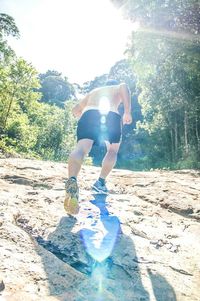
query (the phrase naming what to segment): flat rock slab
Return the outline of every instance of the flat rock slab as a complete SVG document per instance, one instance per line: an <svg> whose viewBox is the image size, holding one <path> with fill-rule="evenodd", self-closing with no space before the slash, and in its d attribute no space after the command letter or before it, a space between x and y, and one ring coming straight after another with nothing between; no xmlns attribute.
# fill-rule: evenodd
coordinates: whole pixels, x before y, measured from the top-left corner
<svg viewBox="0 0 200 301"><path fill-rule="evenodd" d="M110 192L108 196L93 194L91 190L92 183L98 178L100 167L83 166L79 177L80 195L80 213L75 217L68 216L64 210L63 203L65 193L64 184L67 174L67 164L44 161L9 158L0 160L0 297L0 301L52 301L56 300L65 301L101 301L105 300L126 301L195 301L200 300L200 222L200 172L195 170L136 172L114 169L107 182Z"/></svg>

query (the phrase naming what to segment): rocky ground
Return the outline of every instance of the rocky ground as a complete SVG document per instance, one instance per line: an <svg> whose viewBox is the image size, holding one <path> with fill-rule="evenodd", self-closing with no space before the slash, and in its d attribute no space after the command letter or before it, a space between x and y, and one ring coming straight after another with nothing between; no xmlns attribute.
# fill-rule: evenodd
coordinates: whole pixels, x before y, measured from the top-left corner
<svg viewBox="0 0 200 301"><path fill-rule="evenodd" d="M84 166L79 177L80 189L80 212L75 218L68 216L63 208L64 193L64 183L67 172L67 165L60 163L44 162L35 160L17 159L0 159L0 275L0 300L13 301L56 301L175 301L196 301L200 299L200 171L189 170L173 171L134 172L114 169L108 180L109 196L93 195L90 188L92 183L98 176L100 169L96 167Z"/></svg>

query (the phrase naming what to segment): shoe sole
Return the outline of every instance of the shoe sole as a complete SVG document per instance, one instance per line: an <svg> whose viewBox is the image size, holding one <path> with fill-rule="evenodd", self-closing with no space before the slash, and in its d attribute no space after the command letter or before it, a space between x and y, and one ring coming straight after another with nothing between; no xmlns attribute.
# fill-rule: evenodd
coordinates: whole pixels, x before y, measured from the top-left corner
<svg viewBox="0 0 200 301"><path fill-rule="evenodd" d="M77 215L78 213L80 208L79 207L78 199L76 198L68 198L66 197L64 201L64 208L67 213L71 215Z"/></svg>

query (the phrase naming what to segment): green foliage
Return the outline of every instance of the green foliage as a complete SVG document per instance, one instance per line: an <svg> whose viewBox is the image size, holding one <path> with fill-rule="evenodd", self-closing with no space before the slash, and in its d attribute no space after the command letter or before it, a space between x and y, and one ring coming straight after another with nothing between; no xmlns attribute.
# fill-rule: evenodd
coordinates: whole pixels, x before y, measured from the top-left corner
<svg viewBox="0 0 200 301"><path fill-rule="evenodd" d="M5 37L10 35L14 37L19 37L19 31L15 23L14 19L10 16L6 14L2 13L0 13L0 62L9 57L14 55L14 53L7 43L6 39L7 38Z"/></svg>
<svg viewBox="0 0 200 301"><path fill-rule="evenodd" d="M76 120L72 117L71 109L74 104L71 100L66 105L64 110L56 107L45 104L39 104L37 111L31 112L32 118L34 113L34 122L38 127L37 141L35 145L34 149L41 157L46 159L61 160L66 160L73 147L75 143L75 128Z"/></svg>
<svg viewBox="0 0 200 301"><path fill-rule="evenodd" d="M104 86L108 78L108 74L103 74L103 75L95 77L94 80L90 81L84 83L82 88L81 91L82 94L85 94L96 88L103 86Z"/></svg>
<svg viewBox="0 0 200 301"><path fill-rule="evenodd" d="M190 156L189 152L194 147L198 153L199 143L199 138L200 126L199 122L200 94L200 89L198 83L200 76L200 72L198 67L200 64L200 57L198 54L198 45L187 42L177 41L160 38L151 35L148 40L145 34L140 33L134 36L134 44L135 50L134 55L137 50L137 58L132 56L133 67L138 76L138 84L142 91L139 97L144 117L144 122L143 127L151 133L156 133L158 137L164 131L168 138L165 142L166 146L164 152L170 152L172 161L176 161L184 155ZM146 46L144 49L144 42Z"/></svg>
<svg viewBox="0 0 200 301"><path fill-rule="evenodd" d="M50 105L40 102L41 93L37 92L40 86L37 72L32 66L22 59L19 59L12 55L0 62L0 133L1 141L0 146L1 152L10 154L19 153L26 155L47 159L58 160L65 160L74 145L75 135L75 124L76 122L72 116L71 109L73 102L69 100L63 110L54 105Z"/></svg>
<svg viewBox="0 0 200 301"><path fill-rule="evenodd" d="M170 169L200 169L200 163L199 159L195 150L192 150L187 158L182 158L177 162L174 164L172 163L170 167L172 168Z"/></svg>
<svg viewBox="0 0 200 301"><path fill-rule="evenodd" d="M131 92L131 94L134 94L136 91L136 78L131 66L128 60L124 59L115 63L115 65L110 69L109 76L107 77L112 78L117 80L120 82L125 82L128 86Z"/></svg>
<svg viewBox="0 0 200 301"><path fill-rule="evenodd" d="M199 17L200 4L198 0L184 0L186 1L178 0L171 0L173 1L165 0L152 0L148 1L144 0L111 0L114 4L122 9L126 17L133 21L133 22L138 21L140 22L141 26L155 28L162 30L185 31L196 34L199 33L200 28Z"/></svg>
<svg viewBox="0 0 200 301"><path fill-rule="evenodd" d="M199 82L200 76L200 63L199 28L198 15L200 7L198 1L170 1L164 0L160 2L156 1L119 1L114 2L123 9L127 17L133 21L139 21L140 27L137 32L133 32L128 46L127 53L135 75L137 80L137 85L136 90L139 91L139 102L142 108L143 118L142 122L138 123L137 131L132 133L129 142L129 150L134 144L134 139L139 142L142 152L139 160L146 158L146 162L153 168L166 167L198 167L200 159L200 90ZM139 159L136 155L135 162ZM134 160L130 158L132 165Z"/></svg>
<svg viewBox="0 0 200 301"><path fill-rule="evenodd" d="M10 16L4 13L0 13L0 35L11 35L15 37L19 37L19 31L17 27L13 18L13 17Z"/></svg>
<svg viewBox="0 0 200 301"><path fill-rule="evenodd" d="M27 115L22 113L23 114L17 114L16 116L12 116L9 120L7 127L7 137L6 141L7 143L15 148L17 152L22 153L28 153L31 148L35 145L36 141L36 127L30 124L29 120Z"/></svg>
<svg viewBox="0 0 200 301"><path fill-rule="evenodd" d="M104 74L96 77L92 80L84 83L82 88L81 91L82 94L85 94L98 87L104 86L109 78L111 78L119 81L120 82L125 82L129 87L132 93L135 92L135 80L136 80L130 64L127 60L123 59L115 63L115 65L111 67L111 68L108 74Z"/></svg>
<svg viewBox="0 0 200 301"><path fill-rule="evenodd" d="M26 155L28 154L35 157L52 160L66 160L75 143L75 130L76 120L72 117L71 108L74 103L69 101L64 110L44 103L40 103L36 100L26 107L26 113L23 113L22 110L17 110L9 117L4 134L2 138L3 143L0 147L2 146L2 151L7 152L11 150Z"/></svg>
<svg viewBox="0 0 200 301"><path fill-rule="evenodd" d="M35 130L34 126L30 124L27 113L29 106L39 98L39 94L33 91L34 88L38 88L39 84L37 78L37 72L31 65L26 63L23 59L18 59L14 57L10 57L9 61L4 61L0 66L0 73L1 77L0 84L0 134L4 142L4 148L12 149L18 152L28 152L30 148L34 145L36 139L34 135Z"/></svg>
<svg viewBox="0 0 200 301"><path fill-rule="evenodd" d="M0 85L0 133L4 133L6 131L9 118L11 118L22 111L25 112L32 101L35 101L35 99L39 98L39 94L33 91L34 88L38 88L39 84L36 76L37 74L36 70L29 64L28 64L22 59L12 58L9 63L0 64L0 78L1 76Z"/></svg>
<svg viewBox="0 0 200 301"><path fill-rule="evenodd" d="M67 78L62 78L61 74L56 71L52 71L48 70L45 74L40 74L39 78L40 78L41 87L39 90L42 94L42 96L41 101L47 103L51 104L55 104L56 106L61 107L63 108L66 101L67 100L71 99L75 99L75 91L72 85L68 82Z"/></svg>

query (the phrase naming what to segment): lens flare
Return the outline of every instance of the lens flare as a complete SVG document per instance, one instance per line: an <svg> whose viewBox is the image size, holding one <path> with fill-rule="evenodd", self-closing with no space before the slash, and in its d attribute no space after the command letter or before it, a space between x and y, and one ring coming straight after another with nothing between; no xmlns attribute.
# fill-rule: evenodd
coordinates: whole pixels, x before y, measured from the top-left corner
<svg viewBox="0 0 200 301"><path fill-rule="evenodd" d="M110 109L110 103L108 97L103 96L103 97L100 98L98 109L102 115L107 115Z"/></svg>
<svg viewBox="0 0 200 301"><path fill-rule="evenodd" d="M82 239L85 246L86 252L97 262L101 263L111 255L113 249L118 235L120 231L120 222L116 215L110 215L106 207L105 200L107 195L95 195L95 199L90 202L98 207L100 211L100 215L98 220L95 224L95 226L91 225L90 227L82 229L81 232Z"/></svg>
<svg viewBox="0 0 200 301"><path fill-rule="evenodd" d="M106 118L104 114L103 117L102 115L100 121L102 125L106 123Z"/></svg>

